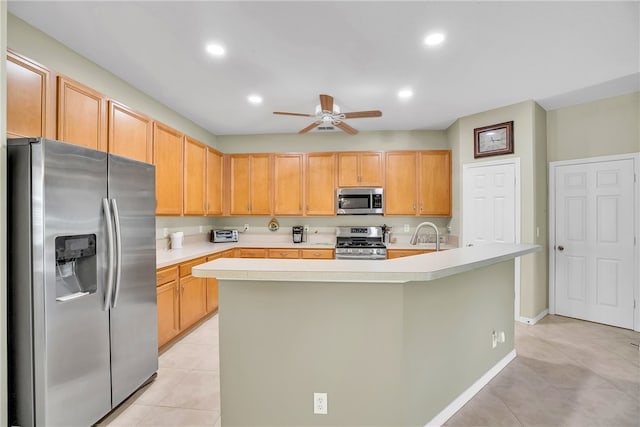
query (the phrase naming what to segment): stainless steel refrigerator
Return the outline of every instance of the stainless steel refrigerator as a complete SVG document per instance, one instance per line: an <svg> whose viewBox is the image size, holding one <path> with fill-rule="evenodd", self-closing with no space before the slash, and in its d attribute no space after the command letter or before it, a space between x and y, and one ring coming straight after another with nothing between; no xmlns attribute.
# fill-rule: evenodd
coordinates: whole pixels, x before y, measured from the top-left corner
<svg viewBox="0 0 640 427"><path fill-rule="evenodd" d="M155 375L158 366L157 347L157 319L155 277L155 167L148 164L70 144L40 138L8 140L8 271L9 385L10 425L31 426L88 426L95 423Z"/></svg>

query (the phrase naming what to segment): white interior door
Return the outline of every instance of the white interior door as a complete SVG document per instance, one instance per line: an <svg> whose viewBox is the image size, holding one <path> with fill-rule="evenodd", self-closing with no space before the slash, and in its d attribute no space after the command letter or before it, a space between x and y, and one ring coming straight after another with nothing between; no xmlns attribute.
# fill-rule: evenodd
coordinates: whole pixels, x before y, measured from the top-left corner
<svg viewBox="0 0 640 427"><path fill-rule="evenodd" d="M635 212L634 187L634 163L632 159L617 160L559 166L555 170L555 243L553 255L555 259L555 313L563 315L633 329L634 324Z"/></svg>
<svg viewBox="0 0 640 427"><path fill-rule="evenodd" d="M520 235L519 159L515 158L507 161L474 163L463 165L462 208L462 245L467 246L497 242L510 243L519 243ZM520 259L516 257L514 283L515 289L514 318L520 321L524 320L520 317Z"/></svg>
<svg viewBox="0 0 640 427"><path fill-rule="evenodd" d="M497 242L516 243L516 164L511 162L499 164L477 164L465 165L463 173L463 246L469 246Z"/></svg>

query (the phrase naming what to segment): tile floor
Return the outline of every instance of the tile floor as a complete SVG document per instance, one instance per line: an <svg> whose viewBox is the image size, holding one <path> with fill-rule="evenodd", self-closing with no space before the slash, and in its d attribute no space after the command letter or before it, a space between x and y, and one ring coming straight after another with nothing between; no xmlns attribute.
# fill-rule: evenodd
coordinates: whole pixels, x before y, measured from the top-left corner
<svg viewBox="0 0 640 427"><path fill-rule="evenodd" d="M447 422L446 426L581 426L640 427L640 350L629 343L640 343L640 333L622 329L556 316L548 316L534 326L516 323L516 349L518 356L497 376ZM160 356L158 379L135 394L112 414L101 422L99 426L220 426L219 368L218 363L218 318L216 314Z"/></svg>

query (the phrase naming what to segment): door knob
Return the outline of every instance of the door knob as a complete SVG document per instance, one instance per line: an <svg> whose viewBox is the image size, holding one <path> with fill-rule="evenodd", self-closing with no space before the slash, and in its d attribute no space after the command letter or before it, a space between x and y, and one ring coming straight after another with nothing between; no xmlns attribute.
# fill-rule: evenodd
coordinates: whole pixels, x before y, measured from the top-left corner
<svg viewBox="0 0 640 427"><path fill-rule="evenodd" d="M563 251L564 249L565 248L561 245L557 247L559 248L558 249L559 251Z"/></svg>

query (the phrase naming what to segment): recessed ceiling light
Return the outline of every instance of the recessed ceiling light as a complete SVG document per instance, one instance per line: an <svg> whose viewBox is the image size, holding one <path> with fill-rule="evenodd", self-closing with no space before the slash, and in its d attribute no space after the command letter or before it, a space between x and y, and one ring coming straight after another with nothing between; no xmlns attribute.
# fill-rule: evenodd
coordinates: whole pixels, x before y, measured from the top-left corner
<svg viewBox="0 0 640 427"><path fill-rule="evenodd" d="M407 99L412 97L413 95L413 91L410 89L403 89L398 92L398 97L402 99Z"/></svg>
<svg viewBox="0 0 640 427"><path fill-rule="evenodd" d="M445 37L444 34L440 33L434 33L429 35L425 38L424 43L429 46L434 46L439 44L443 42Z"/></svg>
<svg viewBox="0 0 640 427"><path fill-rule="evenodd" d="M211 43L213 44L208 44L206 47L207 52L214 56L222 56L226 53L224 47L218 44L215 44Z"/></svg>
<svg viewBox="0 0 640 427"><path fill-rule="evenodd" d="M250 103L256 105L261 104L263 100L261 96L253 94L254 95L249 95L247 98Z"/></svg>

